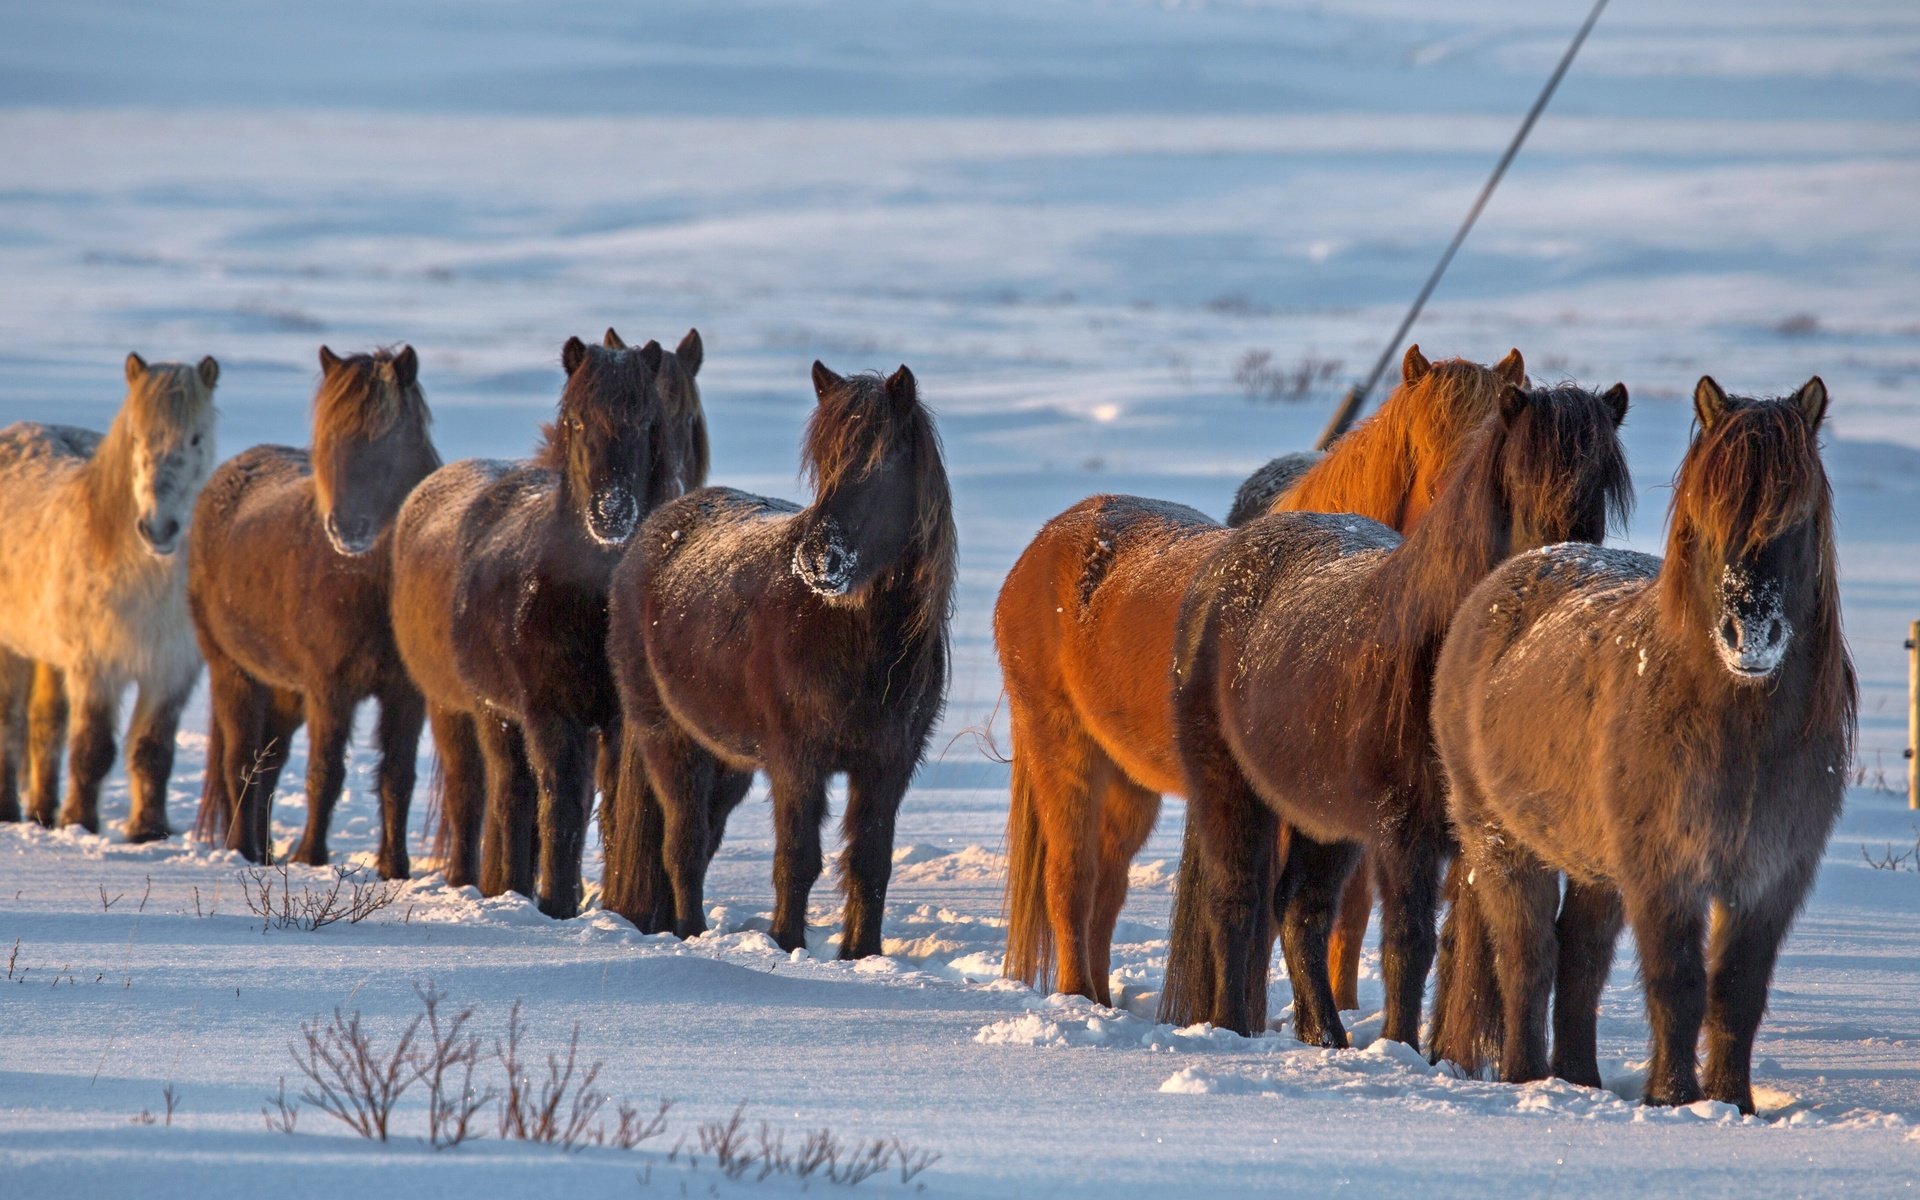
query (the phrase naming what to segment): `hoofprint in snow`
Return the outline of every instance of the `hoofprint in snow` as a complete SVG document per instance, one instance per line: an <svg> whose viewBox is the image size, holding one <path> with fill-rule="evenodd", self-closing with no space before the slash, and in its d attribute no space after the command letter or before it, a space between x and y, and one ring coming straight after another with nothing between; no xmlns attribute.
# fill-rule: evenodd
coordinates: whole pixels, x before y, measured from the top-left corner
<svg viewBox="0 0 1920 1200"><path fill-rule="evenodd" d="M1778 393L1819 371L1834 395L1826 460L1837 490L1845 616L1863 686L1860 769L1815 895L1786 945L1755 1058L1761 1115L1631 1104L1647 1029L1627 952L1601 1006L1605 1091L1460 1079L1377 1042L1378 960L1368 958L1351 1052L1154 1025L1181 811L1173 802L1139 862L1117 936L1113 1011L999 981L1005 726L988 627L994 590L1044 519L1094 491L1134 492L1222 514L1238 480L1270 455L1309 444L1325 405L1249 404L1233 371L1251 350L1283 368L1340 359L1339 379L1363 370L1561 46L1574 18L1515 0L1327 6L929 0L907 12L875 0L805 10L748 1L734 21L586 1L556 21L544 6L331 5L323 22L197 1L124 14L117 46L103 49L85 6L19 5L0 25L0 417L103 427L122 393L122 357L220 358L220 450L305 441L314 347L414 343L445 457L524 455L560 390L554 347L614 324L645 339L702 329L715 482L791 498L814 357L852 368L911 364L944 434L963 548L949 714L902 813L883 959L832 962L839 912L819 887L809 956L780 955L766 936L772 852L763 790L737 813L708 885L715 932L688 945L642 935L600 910L552 923L525 901L446 890L414 829L419 879L361 924L266 932L240 899L243 864L196 844L120 845L128 792L117 769L104 802L109 835L0 829L0 1195L198 1196L242 1189L331 1197L376 1187L410 1195L748 1195L800 1190L792 1177L727 1179L698 1147L698 1125L735 1111L777 1133L897 1138L943 1157L911 1181L876 1175L854 1194L1128 1196L1348 1189L1446 1194L1693 1190L1907 1193L1920 1163L1920 879L1915 818L1885 785L1900 775L1906 623L1920 612L1917 266L1916 12L1902 0L1825 7L1725 2L1610 12L1414 335L1428 352L1491 359L1518 344L1538 380L1627 381L1636 403L1624 432L1641 502L1627 545L1656 551L1694 379L1708 370L1737 390ZM305 1106L291 1136L265 1128L268 1094L302 1089L288 1042L339 1005L390 1043L430 983L475 1013L489 1048L520 998L539 1063L574 1027L605 1091L643 1104L674 1097L667 1133L635 1150L558 1151L495 1138L433 1152L414 1091L383 1148ZM363 724L333 844L368 863L379 831ZM189 828L204 766L205 700L187 710L169 808ZM283 849L305 816L299 741L274 816Z"/></svg>

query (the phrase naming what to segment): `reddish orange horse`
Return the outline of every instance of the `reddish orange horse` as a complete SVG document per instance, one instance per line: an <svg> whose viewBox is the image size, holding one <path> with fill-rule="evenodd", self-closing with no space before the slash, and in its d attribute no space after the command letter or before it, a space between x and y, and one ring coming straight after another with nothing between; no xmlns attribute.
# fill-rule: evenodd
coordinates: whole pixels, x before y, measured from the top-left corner
<svg viewBox="0 0 1920 1200"><path fill-rule="evenodd" d="M1129 864L1155 826L1163 793L1183 791L1171 706L1171 675L1177 619L1188 585L1230 530L1185 505L1107 494L1087 499L1047 523L1011 570L995 605L995 638L1008 697L1013 755L1006 907L1009 925L1004 974L1033 984L1057 975L1056 990L1111 1004L1108 982L1112 933L1125 897ZM1461 442L1494 408L1509 384L1525 385L1524 359L1516 348L1492 368L1458 359L1430 363L1414 345L1403 359L1403 380L1373 417L1353 429L1273 504L1275 510L1355 512L1405 532L1421 520Z"/></svg>

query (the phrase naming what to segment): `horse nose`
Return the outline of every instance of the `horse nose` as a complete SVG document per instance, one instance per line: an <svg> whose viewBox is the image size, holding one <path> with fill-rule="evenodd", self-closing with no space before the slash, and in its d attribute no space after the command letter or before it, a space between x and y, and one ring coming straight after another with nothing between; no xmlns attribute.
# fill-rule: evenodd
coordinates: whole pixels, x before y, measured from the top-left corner
<svg viewBox="0 0 1920 1200"><path fill-rule="evenodd" d="M177 520L169 518L157 526L147 518L141 518L137 523L137 531L149 546L158 548L171 546L179 531L179 524Z"/></svg>
<svg viewBox="0 0 1920 1200"><path fill-rule="evenodd" d="M374 539L375 523L370 517L356 516L343 518L338 514L330 514L326 519L326 527L332 541L339 547L351 553L359 553L368 548Z"/></svg>

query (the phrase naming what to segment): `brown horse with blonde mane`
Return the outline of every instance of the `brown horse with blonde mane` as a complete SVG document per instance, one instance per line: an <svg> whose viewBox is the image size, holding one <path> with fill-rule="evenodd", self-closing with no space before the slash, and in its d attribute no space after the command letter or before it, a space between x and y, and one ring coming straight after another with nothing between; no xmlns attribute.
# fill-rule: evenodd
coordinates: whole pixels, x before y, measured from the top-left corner
<svg viewBox="0 0 1920 1200"><path fill-rule="evenodd" d="M995 603L995 637L1008 696L1013 754L1006 908L1009 927L1005 975L1043 985L1057 964L1057 990L1110 1003L1108 977L1112 931L1125 898L1128 867L1156 822L1162 793L1183 791L1170 697L1175 625L1188 585L1231 531L1191 508L1136 497L1096 495L1048 522L1015 564ZM1509 385L1524 382L1524 363L1515 349L1493 369L1457 359L1430 364L1415 345L1403 359L1403 380L1374 416L1345 436L1276 503L1282 507L1357 512L1397 526L1411 526L1426 512L1457 449Z"/></svg>
<svg viewBox="0 0 1920 1200"><path fill-rule="evenodd" d="M1694 394L1698 427L1675 481L1666 558L1564 545L1513 560L1473 591L1454 622L1434 676L1434 730L1451 784L1450 807L1469 873L1453 905L1435 1009L1434 1052L1477 1071L1489 1046L1498 1054L1500 1078L1514 1083L1553 1075L1598 1087L1595 1013L1623 918L1634 928L1653 1042L1645 1099L1658 1105L1717 1099L1752 1113L1751 1052L1779 947L1809 891L1844 796L1858 699L1841 625L1830 489L1816 441L1828 400L1818 377L1782 401L1730 397L1705 377ZM1696 1047L1703 1020L1708 1034L1705 1081L1696 1076ZM1553 993L1554 1041L1547 1059L1547 999Z"/></svg>
<svg viewBox="0 0 1920 1200"><path fill-rule="evenodd" d="M1172 702L1189 808L1160 1019L1182 1025L1205 1021L1243 1033L1265 1029L1273 914L1278 908L1298 1035L1309 1043L1343 1048L1347 1038L1332 998L1325 957L1333 907L1362 844L1372 851L1383 886L1383 967L1387 988L1384 1037L1417 1045L1421 1000L1433 953L1441 868L1452 847L1440 770L1432 755L1426 691L1443 635L1466 594L1511 552L1563 540L1598 542L1631 500L1618 428L1628 405L1624 386L1601 395L1573 387L1507 389L1498 410L1467 440L1425 522L1404 539L1379 523L1349 514L1273 512L1223 539L1187 592L1179 624ZM1281 820L1293 829L1284 864L1273 853Z"/></svg>

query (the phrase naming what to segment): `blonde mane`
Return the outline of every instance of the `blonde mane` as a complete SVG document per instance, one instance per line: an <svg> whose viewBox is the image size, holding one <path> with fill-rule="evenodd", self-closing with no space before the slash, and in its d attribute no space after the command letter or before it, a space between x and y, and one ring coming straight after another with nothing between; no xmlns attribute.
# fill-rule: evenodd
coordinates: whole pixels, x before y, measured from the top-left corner
<svg viewBox="0 0 1920 1200"><path fill-rule="evenodd" d="M1352 512L1405 532L1431 507L1447 467L1469 435L1493 412L1508 385L1527 385L1522 353L1515 348L1493 368L1457 358L1430 364L1414 344L1403 359L1403 379L1375 414L1338 439L1323 458L1274 501L1269 511Z"/></svg>

